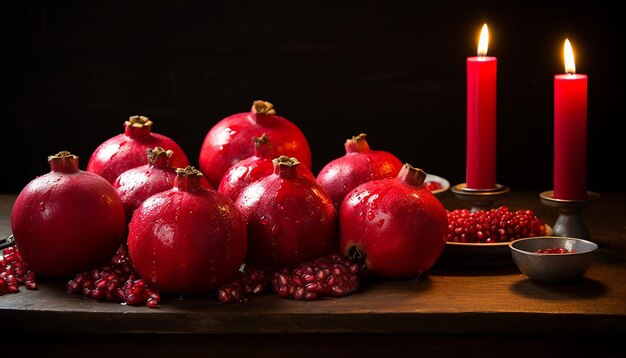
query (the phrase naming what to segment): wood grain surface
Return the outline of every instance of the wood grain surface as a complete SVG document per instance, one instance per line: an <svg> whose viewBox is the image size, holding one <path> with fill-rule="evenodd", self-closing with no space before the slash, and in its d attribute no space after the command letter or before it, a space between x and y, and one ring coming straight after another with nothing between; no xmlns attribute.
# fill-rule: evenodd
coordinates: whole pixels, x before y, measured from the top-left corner
<svg viewBox="0 0 626 358"><path fill-rule="evenodd" d="M248 302L234 305L220 304L214 296L196 297L164 297L158 310L101 302L65 293L63 281L42 281L38 290L0 296L0 322L12 322L0 325L0 331L7 333L81 333L114 334L124 333L145 334L229 334L233 335L313 333L431 335L466 335L470 334L520 336L546 335L563 337L585 335L600 336L626 333L626 292L625 231L626 193L603 193L598 201L585 212L585 219L594 239L600 246L598 258L583 279L569 284L539 284L529 280L517 270L513 264L493 267L471 267L437 264L426 276L414 281L368 280L359 292L349 297L308 302L281 299L273 293L251 298ZM547 223L552 224L557 214L540 204L537 192L513 192L503 200L511 209L531 208ZM15 195L1 195L0 200L0 234L9 233L8 214ZM448 209L463 207L463 203L447 192L439 196Z"/></svg>

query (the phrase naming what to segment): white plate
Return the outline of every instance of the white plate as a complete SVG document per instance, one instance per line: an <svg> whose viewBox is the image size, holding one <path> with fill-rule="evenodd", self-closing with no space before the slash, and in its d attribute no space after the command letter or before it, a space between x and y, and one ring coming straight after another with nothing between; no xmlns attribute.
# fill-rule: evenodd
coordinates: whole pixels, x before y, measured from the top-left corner
<svg viewBox="0 0 626 358"><path fill-rule="evenodd" d="M436 194L441 193L449 189L450 185L449 181L439 176L430 174L427 174L427 175L424 182L436 182L440 184L441 185L441 189L439 189L431 191L431 193Z"/></svg>

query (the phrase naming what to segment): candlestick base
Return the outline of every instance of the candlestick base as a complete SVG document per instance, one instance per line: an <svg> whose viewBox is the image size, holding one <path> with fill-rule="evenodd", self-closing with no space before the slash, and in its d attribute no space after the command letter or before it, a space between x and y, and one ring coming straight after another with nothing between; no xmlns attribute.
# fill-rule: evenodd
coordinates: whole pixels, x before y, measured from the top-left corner
<svg viewBox="0 0 626 358"><path fill-rule="evenodd" d="M554 198L554 190L540 192L541 203L549 207L553 207L559 209L559 215L556 222L553 227L553 235L564 237L575 237L590 241L591 237L582 217L582 209L588 206L599 197L598 193L588 191L586 199L577 200L561 199Z"/></svg>
<svg viewBox="0 0 626 358"><path fill-rule="evenodd" d="M496 187L492 189L474 189L468 188L466 183L454 185L450 190L455 194L457 198L471 203L471 211L474 212L481 210L487 210L491 208L495 202L501 199L504 195L510 191L509 187L500 184L496 184Z"/></svg>

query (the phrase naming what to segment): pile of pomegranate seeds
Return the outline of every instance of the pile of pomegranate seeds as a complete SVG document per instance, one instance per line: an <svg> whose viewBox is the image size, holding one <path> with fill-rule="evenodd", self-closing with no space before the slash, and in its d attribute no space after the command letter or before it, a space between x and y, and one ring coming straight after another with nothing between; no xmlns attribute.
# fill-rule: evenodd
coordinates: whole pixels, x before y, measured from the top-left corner
<svg viewBox="0 0 626 358"><path fill-rule="evenodd" d="M512 241L519 238L528 237L541 236L546 234L546 228L543 222L535 216L532 210L526 210L510 211L507 206L502 206L496 209L482 210L473 213L466 209L461 209L447 212L448 219L447 238L447 242L474 243L491 243Z"/></svg>
<svg viewBox="0 0 626 358"><path fill-rule="evenodd" d="M246 301L249 296L259 295L266 291L270 286L270 281L272 274L272 270L265 268L259 268L249 265L245 265L243 269L239 271L233 279L219 288L217 292L217 296L220 301L224 303L233 303Z"/></svg>
<svg viewBox="0 0 626 358"><path fill-rule="evenodd" d="M29 269L27 265L23 260L17 248L14 246L0 250L0 296L1 296L7 293L14 293L19 292L19 286L24 285L27 289L32 290L37 289L37 286L34 273Z"/></svg>
<svg viewBox="0 0 626 358"><path fill-rule="evenodd" d="M424 183L424 184L429 191L433 191L437 190L442 189L442 185L440 183L432 181L428 181Z"/></svg>
<svg viewBox="0 0 626 358"><path fill-rule="evenodd" d="M274 274L272 281L274 291L281 297L286 298L290 297L297 300L314 300L326 296L340 297L345 296L357 290L359 282L359 266L346 257L335 255L330 255L316 260L298 265L294 269L284 268Z"/></svg>
<svg viewBox="0 0 626 358"><path fill-rule="evenodd" d="M573 253L577 252L575 250L571 250L571 251L565 248L553 247L555 248L541 249L540 249L534 252L536 253L543 254L560 254Z"/></svg>
<svg viewBox="0 0 626 358"><path fill-rule="evenodd" d="M157 307L160 300L160 294L155 290L150 288L142 278L140 278L131 263L127 254L124 250L119 250L109 263L99 268L95 268L90 271L81 273L67 283L66 288L69 293L78 293L102 301L106 300L136 306L145 305L151 308Z"/></svg>

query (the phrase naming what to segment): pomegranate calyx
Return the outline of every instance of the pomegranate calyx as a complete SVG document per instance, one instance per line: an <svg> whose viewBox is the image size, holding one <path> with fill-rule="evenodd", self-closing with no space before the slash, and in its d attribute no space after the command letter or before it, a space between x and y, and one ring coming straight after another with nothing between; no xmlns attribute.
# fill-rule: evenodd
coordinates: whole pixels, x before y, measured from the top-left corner
<svg viewBox="0 0 626 358"><path fill-rule="evenodd" d="M52 171L59 172L67 173L71 173L79 171L78 160L78 156L72 154L68 151L61 151L54 155L48 156L48 161L50 165Z"/></svg>
<svg viewBox="0 0 626 358"><path fill-rule="evenodd" d="M407 184L415 187L419 187L423 185L427 174L421 169L413 167L409 163L405 163L398 174L397 178Z"/></svg>
<svg viewBox="0 0 626 358"><path fill-rule="evenodd" d="M263 133L261 137L253 137L252 140L254 144L254 156L261 158L272 158L274 155L269 138L266 133Z"/></svg>
<svg viewBox="0 0 626 358"><path fill-rule="evenodd" d="M282 178L292 178L297 175L296 168L300 163L296 158L292 157L282 156L281 156L273 160L274 170L274 174L278 175Z"/></svg>
<svg viewBox="0 0 626 358"><path fill-rule="evenodd" d="M344 145L345 147L346 153L363 152L370 150L369 145L366 140L366 136L365 132L360 134L349 139L347 139Z"/></svg>
<svg viewBox="0 0 626 358"><path fill-rule="evenodd" d="M154 149L150 148L146 150L148 159L150 164L159 168L167 168L169 163L169 159L170 159L174 152L171 150L166 150L161 147L155 147Z"/></svg>
<svg viewBox="0 0 626 358"><path fill-rule="evenodd" d="M257 100L253 102L252 111L251 109L252 113L256 114L275 115L276 113L275 109L273 108L273 104L269 102L260 100Z"/></svg>
<svg viewBox="0 0 626 358"><path fill-rule="evenodd" d="M190 177L196 176L194 177L201 177L204 175L198 170L192 166L188 166L184 168L177 168L176 171L177 177L181 177L185 176Z"/></svg>
<svg viewBox="0 0 626 358"><path fill-rule="evenodd" d="M153 122L144 116L135 115L130 117L128 121L125 121L125 134L132 138L136 138L145 137L150 135L151 129Z"/></svg>
<svg viewBox="0 0 626 358"><path fill-rule="evenodd" d="M294 157L289 157L282 155L277 158L273 160L275 166L282 166L293 167L298 165L301 163Z"/></svg>
<svg viewBox="0 0 626 358"><path fill-rule="evenodd" d="M180 190L189 192L196 191L204 190L201 184L200 180L203 176L203 174L193 166L188 166L185 168L176 168L176 176L174 184L174 187Z"/></svg>
<svg viewBox="0 0 626 358"><path fill-rule="evenodd" d="M129 117L129 120L125 122L125 125L134 127L139 128L151 126L153 123L148 117L137 115Z"/></svg>

